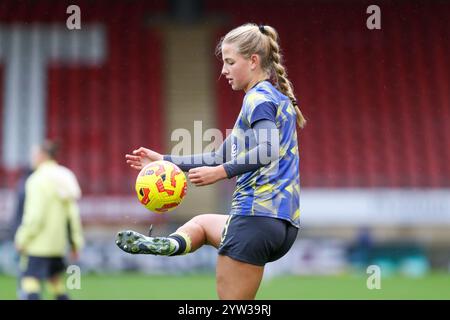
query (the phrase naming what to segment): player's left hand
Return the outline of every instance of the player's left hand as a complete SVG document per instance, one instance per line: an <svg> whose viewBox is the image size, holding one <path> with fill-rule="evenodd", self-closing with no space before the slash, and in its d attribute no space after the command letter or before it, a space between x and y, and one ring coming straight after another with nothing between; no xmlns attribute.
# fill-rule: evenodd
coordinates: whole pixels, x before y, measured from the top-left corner
<svg viewBox="0 0 450 320"><path fill-rule="evenodd" d="M190 182L197 186L203 186L207 185L212 184L227 177L226 173L222 165L214 167L205 166L192 169L189 170L188 175Z"/></svg>

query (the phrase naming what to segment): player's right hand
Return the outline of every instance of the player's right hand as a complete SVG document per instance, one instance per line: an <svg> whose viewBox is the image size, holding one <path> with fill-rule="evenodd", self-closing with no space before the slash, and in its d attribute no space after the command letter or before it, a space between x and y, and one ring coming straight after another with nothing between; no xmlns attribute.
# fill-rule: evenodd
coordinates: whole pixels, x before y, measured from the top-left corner
<svg viewBox="0 0 450 320"><path fill-rule="evenodd" d="M132 154L127 154L125 155L126 161L130 166L131 167L137 170L140 170L148 164L154 161L164 160L163 159L163 155L160 154L154 151L147 148L141 147L137 149L132 151Z"/></svg>
<svg viewBox="0 0 450 320"><path fill-rule="evenodd" d="M72 262L75 262L79 260L79 252L76 250L72 249L70 253L70 258Z"/></svg>

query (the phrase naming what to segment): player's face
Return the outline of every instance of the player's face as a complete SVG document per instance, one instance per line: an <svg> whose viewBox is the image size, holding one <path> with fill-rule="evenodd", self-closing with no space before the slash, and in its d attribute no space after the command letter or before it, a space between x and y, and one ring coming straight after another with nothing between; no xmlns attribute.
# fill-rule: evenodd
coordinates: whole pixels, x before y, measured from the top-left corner
<svg viewBox="0 0 450 320"><path fill-rule="evenodd" d="M250 82L251 78L251 63L250 59L245 58L237 52L236 46L233 44L222 43L222 54L223 64L222 73L226 78L231 86L233 90L246 90Z"/></svg>
<svg viewBox="0 0 450 320"><path fill-rule="evenodd" d="M39 165L43 160L43 155L41 150L39 146L35 145L37 146L33 146L31 153L31 164L34 169L38 167Z"/></svg>

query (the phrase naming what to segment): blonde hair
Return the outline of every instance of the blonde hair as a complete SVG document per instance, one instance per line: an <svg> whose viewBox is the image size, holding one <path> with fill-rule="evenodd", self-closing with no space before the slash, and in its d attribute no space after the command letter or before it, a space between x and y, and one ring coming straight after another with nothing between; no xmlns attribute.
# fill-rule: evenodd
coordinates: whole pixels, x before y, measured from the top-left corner
<svg viewBox="0 0 450 320"><path fill-rule="evenodd" d="M235 44L237 47L238 53L248 59L252 54L256 54L260 57L261 67L269 76L274 82L277 88L284 94L290 98L295 109L297 117L297 124L301 129L306 125L306 120L299 108L294 93L292 84L287 77L286 69L283 65L283 59L278 41L279 37L277 32L273 27L265 25L260 26L250 23L238 27L227 33L220 41L216 49L216 55L221 56L222 43Z"/></svg>

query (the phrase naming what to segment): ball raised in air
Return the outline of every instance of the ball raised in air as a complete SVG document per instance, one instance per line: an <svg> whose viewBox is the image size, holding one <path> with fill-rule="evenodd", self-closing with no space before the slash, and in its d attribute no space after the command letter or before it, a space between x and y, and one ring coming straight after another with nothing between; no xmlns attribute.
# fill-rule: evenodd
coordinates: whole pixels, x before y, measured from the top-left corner
<svg viewBox="0 0 450 320"><path fill-rule="evenodd" d="M187 184L186 177L179 167L172 163L167 161L162 160L153 162L142 168L137 177L136 181L135 188L139 201L143 205L149 210L156 213L164 213L173 210L182 202L187 190Z"/></svg>

